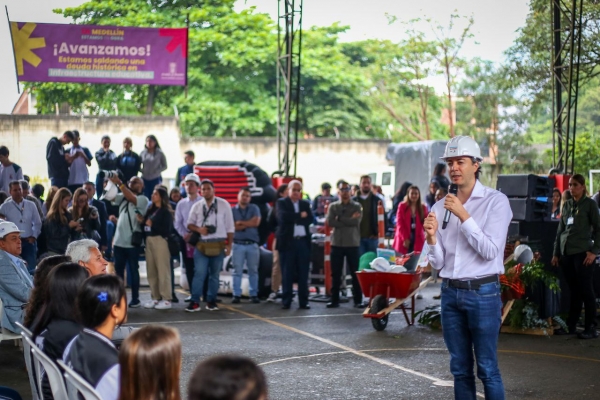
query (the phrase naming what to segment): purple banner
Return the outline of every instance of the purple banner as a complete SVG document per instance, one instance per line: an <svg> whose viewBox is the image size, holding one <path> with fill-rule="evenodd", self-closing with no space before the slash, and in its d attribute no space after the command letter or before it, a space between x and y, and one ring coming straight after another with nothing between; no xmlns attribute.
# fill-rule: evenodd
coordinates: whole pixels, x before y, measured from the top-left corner
<svg viewBox="0 0 600 400"><path fill-rule="evenodd" d="M187 28L147 28L81 25L45 24L11 22L11 34L13 39L15 62L19 81L44 82L69 82L92 83L168 85L186 86L187 81L187 48L188 32Z"/></svg>

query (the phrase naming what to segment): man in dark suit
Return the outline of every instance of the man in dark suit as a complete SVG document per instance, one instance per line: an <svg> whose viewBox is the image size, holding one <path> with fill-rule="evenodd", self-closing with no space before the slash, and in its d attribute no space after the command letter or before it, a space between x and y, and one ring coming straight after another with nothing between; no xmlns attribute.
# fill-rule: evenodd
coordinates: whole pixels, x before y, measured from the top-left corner
<svg viewBox="0 0 600 400"><path fill-rule="evenodd" d="M283 309L289 309L292 301L294 276L298 277L298 296L300 309L310 309L308 302L308 288L310 253L311 238L310 237L309 226L313 220L311 205L308 201L302 200L302 185L300 181L294 180L288 184L289 196L278 200L276 209L278 225L276 233L277 249L280 255L282 274L282 299Z"/></svg>
<svg viewBox="0 0 600 400"><path fill-rule="evenodd" d="M104 254L108 248L108 241L107 230L108 216L105 204L101 201L93 198L93 196L96 192L95 183L88 181L83 184L83 188L86 192L88 196L88 201L90 205L95 207L98 210L100 226L99 232L101 240L99 244L102 253Z"/></svg>

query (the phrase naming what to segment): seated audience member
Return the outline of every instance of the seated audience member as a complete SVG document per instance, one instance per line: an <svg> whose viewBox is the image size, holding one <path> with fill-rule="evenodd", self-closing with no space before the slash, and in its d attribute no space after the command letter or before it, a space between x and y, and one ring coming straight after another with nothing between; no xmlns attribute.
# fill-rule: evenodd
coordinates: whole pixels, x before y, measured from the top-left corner
<svg viewBox="0 0 600 400"><path fill-rule="evenodd" d="M75 220L82 229L73 235L73 240L86 239L94 239L99 245L101 241L100 230L102 225L99 219L99 212L97 208L89 204L89 198L87 193L83 187L76 189L73 196L72 206L69 210L74 222Z"/></svg>
<svg viewBox="0 0 600 400"><path fill-rule="evenodd" d="M72 260L68 256L60 255L56 256L50 256L42 259L36 268L35 273L33 276L33 287L25 313L24 321L23 325L27 328L31 330L35 320L41 310L45 300L48 286L48 276L52 269L58 265Z"/></svg>
<svg viewBox="0 0 600 400"><path fill-rule="evenodd" d="M177 205L182 198L181 191L177 188L172 188L169 193L169 202L172 208L175 210Z"/></svg>
<svg viewBox="0 0 600 400"><path fill-rule="evenodd" d="M52 186L49 190L47 196L46 195L46 200L42 205L42 210L44 217L44 219L47 215L53 200L55 196L59 189L58 187L54 186Z"/></svg>
<svg viewBox="0 0 600 400"><path fill-rule="evenodd" d="M36 344L51 360L61 359L66 347L81 331L82 327L76 318L75 307L76 295L83 282L89 277L89 273L82 267L72 262L67 262L54 267L48 277L48 286L44 305L40 316L32 328L33 337ZM42 376L43 399L53 399L52 393L47 375Z"/></svg>
<svg viewBox="0 0 600 400"><path fill-rule="evenodd" d="M101 201L93 198L94 194L96 190L94 182L89 181L83 184L83 188L86 192L88 197L88 203L90 207L95 207L98 211L100 227L99 231L100 239L100 248L103 253L107 250L108 246L107 241L108 243L107 234L108 217L107 210L105 204Z"/></svg>
<svg viewBox="0 0 600 400"><path fill-rule="evenodd" d="M107 273L108 262L106 261L98 248L98 244L94 241L90 239L85 239L71 242L67 248L66 255L75 263L86 269L91 276L102 275ZM135 329L128 326L118 326L113 333L112 341L118 348L126 337Z"/></svg>
<svg viewBox="0 0 600 400"><path fill-rule="evenodd" d="M198 365L190 378L188 386L188 400L264 400L268 399L266 378L262 370L249 358L232 355L222 355L209 358Z"/></svg>
<svg viewBox="0 0 600 400"><path fill-rule="evenodd" d="M65 253L73 262L78 264L87 270L91 276L105 274L108 263L102 255L98 247L98 243L90 239L84 239L80 240L74 241L68 245Z"/></svg>
<svg viewBox="0 0 600 400"><path fill-rule="evenodd" d="M38 183L39 184L34 184L32 187L31 192L35 198L39 201L42 206L44 202L42 198L44 194L45 190L44 186Z"/></svg>
<svg viewBox="0 0 600 400"><path fill-rule="evenodd" d="M77 314L83 326L82 332L71 341L67 347L63 356L64 362L85 379L99 393L103 400L118 400L120 370L118 362L118 352L111 340L115 327L125 322L127 315L126 291L122 281L116 275L104 275L94 276L86 280L78 291L76 303Z"/></svg>
<svg viewBox="0 0 600 400"><path fill-rule="evenodd" d="M4 310L0 324L5 329L15 333L20 333L20 329L15 324L16 322L23 323L24 312L23 307L29 300L30 294L33 287L33 280L27 269L23 260L19 257L21 253L21 241L19 228L12 222L5 221L0 223L0 298L2 301Z"/></svg>
<svg viewBox="0 0 600 400"><path fill-rule="evenodd" d="M60 255L64 254L68 244L71 240L72 234L77 232L81 232L82 228L77 221L73 221L71 213L67 209L69 203L71 199L71 192L66 188L61 188L54 197L46 218L43 224L43 230L46 240L46 246L47 250L50 255Z"/></svg>
<svg viewBox="0 0 600 400"><path fill-rule="evenodd" d="M182 352L180 338L178 332L174 329L159 325L149 325L143 327L130 335L123 343L119 353L119 361L121 373L120 378L121 383L119 400L181 400L179 385Z"/></svg>

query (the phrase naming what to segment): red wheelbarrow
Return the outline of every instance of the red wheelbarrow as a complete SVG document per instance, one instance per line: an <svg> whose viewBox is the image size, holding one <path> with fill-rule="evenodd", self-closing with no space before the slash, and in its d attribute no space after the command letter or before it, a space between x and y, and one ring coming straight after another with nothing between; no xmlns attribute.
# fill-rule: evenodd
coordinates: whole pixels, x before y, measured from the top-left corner
<svg viewBox="0 0 600 400"><path fill-rule="evenodd" d="M430 277L421 282L421 273L407 272L402 273L380 272L369 272L361 271L356 274L358 278L361 288L364 294L370 296L370 303L363 313L363 318L371 318L372 326L378 331L383 331L387 326L389 315L394 309L400 307L409 326L414 324L415 302L415 296L418 290L426 286L431 279ZM405 301L410 298L411 302L410 308L404 305ZM394 303L389 302L391 298L395 298ZM410 318L406 312L410 310Z"/></svg>

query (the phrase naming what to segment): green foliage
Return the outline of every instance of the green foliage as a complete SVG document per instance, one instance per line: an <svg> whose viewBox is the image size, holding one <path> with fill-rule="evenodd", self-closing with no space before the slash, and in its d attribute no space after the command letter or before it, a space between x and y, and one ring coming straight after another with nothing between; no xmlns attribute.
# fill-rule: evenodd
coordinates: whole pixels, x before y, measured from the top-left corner
<svg viewBox="0 0 600 400"><path fill-rule="evenodd" d="M513 328L525 330L526 329L537 329L541 328L545 330L550 327L547 320L539 318L538 307L535 303L526 300L520 299L514 301L513 305L507 317L510 326Z"/></svg>
<svg viewBox="0 0 600 400"><path fill-rule="evenodd" d="M429 306L424 309L419 311L415 313L415 317L417 318L417 322L423 325L429 326L433 329L442 329L441 320L441 305L435 305L433 306Z"/></svg>

